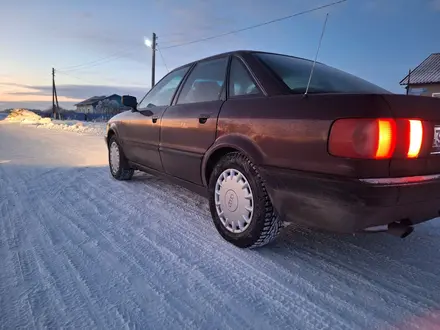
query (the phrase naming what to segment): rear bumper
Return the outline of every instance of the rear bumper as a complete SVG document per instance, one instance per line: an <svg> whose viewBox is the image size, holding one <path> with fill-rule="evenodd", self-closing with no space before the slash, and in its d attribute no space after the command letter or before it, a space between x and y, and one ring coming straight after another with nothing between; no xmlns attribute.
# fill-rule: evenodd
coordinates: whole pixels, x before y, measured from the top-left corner
<svg viewBox="0 0 440 330"><path fill-rule="evenodd" d="M420 223L439 216L440 212L440 175L417 177L382 179L347 179L265 167L260 170L266 182L268 191L275 208L284 219L310 227L337 232L350 233L360 231L369 227L389 224L395 221L406 220L413 224Z"/></svg>

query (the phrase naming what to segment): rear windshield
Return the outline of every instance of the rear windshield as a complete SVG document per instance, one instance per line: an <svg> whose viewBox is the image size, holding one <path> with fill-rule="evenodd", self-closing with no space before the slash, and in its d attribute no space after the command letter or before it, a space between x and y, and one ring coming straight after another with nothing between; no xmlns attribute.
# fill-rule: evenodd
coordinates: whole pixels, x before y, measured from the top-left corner
<svg viewBox="0 0 440 330"><path fill-rule="evenodd" d="M308 92L311 93L351 93L374 94L386 94L391 93L380 87L353 75L320 63L316 63ZM290 89L294 93L305 93L313 63L312 61L283 55L263 53L255 53L255 55L275 73Z"/></svg>

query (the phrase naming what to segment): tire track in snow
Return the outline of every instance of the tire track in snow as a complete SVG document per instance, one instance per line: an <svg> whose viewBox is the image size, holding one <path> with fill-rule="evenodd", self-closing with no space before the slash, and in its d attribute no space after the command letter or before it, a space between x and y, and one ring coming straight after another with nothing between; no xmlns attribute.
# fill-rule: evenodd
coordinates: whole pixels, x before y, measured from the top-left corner
<svg viewBox="0 0 440 330"><path fill-rule="evenodd" d="M65 258L77 283L77 286L81 294L85 299L86 306L93 320L95 326L99 329L108 329L113 328L114 324L108 323L113 321L108 317L105 305L102 304L97 294L95 285L91 286L87 279L88 268L84 266L84 261L81 257L81 253L77 247L67 243L61 247L60 251ZM91 265L86 265L90 267Z"/></svg>
<svg viewBox="0 0 440 330"><path fill-rule="evenodd" d="M73 258L72 250L78 248L74 245L69 243L73 240L72 231L62 230L63 226L58 225L59 222L50 221L45 223L44 227L46 228L49 236L55 248L56 254L61 257L63 263L68 266L69 271L82 298L84 306L93 322L94 326L103 329L109 329L108 324L104 325L106 321L95 311L98 310L96 297L88 283L83 277L84 270L82 269L81 262L76 262ZM56 176L60 176L65 177L66 172L70 174L67 181L62 186L58 185L57 189L47 191L48 197L53 193L58 194L65 189L65 187L78 180L81 175L83 170L68 171L56 172ZM52 206L48 203L39 203L47 207L43 209L50 214L56 215L57 220L66 220L59 217L56 206L63 207L64 204L59 200L54 200ZM55 183L61 181L60 178L56 179L52 178ZM65 225L69 222L63 221L62 224ZM44 221L45 216L39 218ZM52 186L48 184L48 188L52 188Z"/></svg>
<svg viewBox="0 0 440 330"><path fill-rule="evenodd" d="M160 263L155 265L154 261L147 265L143 264L148 260L148 255L141 253L141 258L133 258L133 251L128 252L112 237L100 230L96 224L94 224L95 230L100 234L95 234L95 236L100 236L104 237L113 249L123 255L124 258L130 261L130 262L145 280L149 279L150 285L150 289L152 289L156 296L160 298L162 303L172 309L166 314L171 315L175 315L177 314L183 328L187 328L191 324L192 320L197 319L197 315L191 315L194 317L190 318L184 315L193 314L192 308L189 306L183 310L181 306L183 302L177 297L167 294L163 287L163 284L160 280L160 276L166 275L162 268L160 268ZM161 273L152 276L150 273L146 272L145 268L150 270L158 268ZM82 215L76 209L71 209L70 212L76 212L78 218L86 218L86 216ZM85 211L90 210L89 206L82 209ZM168 300L172 300L174 303L172 306ZM143 290L139 285L138 290ZM144 292L147 294L151 294L151 292ZM95 219L97 219L96 214L95 215ZM130 241L130 238L126 239ZM161 292L165 291L165 294Z"/></svg>
<svg viewBox="0 0 440 330"><path fill-rule="evenodd" d="M28 297L29 304L33 317L38 319L43 322L42 326L47 327L47 326L52 327L50 322L59 319L54 315L60 314L57 310L58 306L54 307L49 298L47 298L46 290L40 290L36 292L31 291ZM44 223L44 219L50 218L48 213L41 213L41 208L38 207L38 189L33 185L20 178L20 179L15 180L16 187L20 186L22 188L17 191L23 191L27 190L28 194L21 196L21 203L28 207L17 209L27 210L28 214L30 210L36 210L37 212L36 220L40 225L51 242L54 243L53 240L56 235L55 231L48 230L48 228ZM46 256L41 259L45 260L51 260L50 263L54 263L54 254L55 250L51 249L50 251L45 251ZM34 284L40 282L41 274L33 279L23 277L25 283ZM52 178L55 182L63 177L62 172L55 171ZM45 246L44 241L47 241L45 239L34 242L36 246ZM46 196L50 195L49 190L43 192ZM48 306L52 306L51 312L47 312ZM34 230L38 231L38 227L33 227ZM95 324L100 324L94 319ZM87 296L83 296L87 302ZM52 187L48 184L47 189ZM29 214L29 219L33 217ZM46 309L41 309L42 305ZM42 319L42 318L46 319L45 323ZM33 269L37 268L34 264ZM46 261L44 262L47 264L50 262ZM52 317L47 320L46 317ZM52 295L57 294L52 292Z"/></svg>
<svg viewBox="0 0 440 330"><path fill-rule="evenodd" d="M24 278L21 259L20 258L20 249L23 242L18 242L17 232L14 226L17 223L22 224L18 217L18 212L20 209L20 202L18 198L18 194L11 175L4 168L4 166L0 166L0 171L2 179L2 184L4 188L0 192L4 192L2 198L1 218L2 226L1 236L2 246L7 247L6 256L3 260L9 260L8 274L5 282L2 282L2 286L6 284L7 287L16 289L6 295L10 301L5 300L3 295L5 290L3 286L2 291L2 299L6 302L2 304L3 308L0 308L0 320L6 319L6 322L18 317L22 325L28 327L31 323L35 328L35 317L29 299L29 294L30 290L24 282ZM18 289L22 292L17 293Z"/></svg>
<svg viewBox="0 0 440 330"><path fill-rule="evenodd" d="M131 249L135 251L140 254L140 258L135 262L141 262L146 260L147 258L151 260L150 257L151 253L150 249L154 249L156 248L154 245L150 247L150 246L144 250L139 250L139 246L142 246L142 244L138 244ZM134 235L132 236L131 234L127 236L125 234L121 234L125 236L123 240L128 240L133 237L139 233L134 233ZM154 265L164 260L162 260L156 261L152 260L152 265ZM164 248L161 244L160 249L158 252L162 252L164 251L160 251ZM117 225L117 223L115 227L119 227ZM181 256L177 258L181 259ZM168 270L172 272L172 269ZM109 240L111 240L110 237Z"/></svg>
<svg viewBox="0 0 440 330"><path fill-rule="evenodd" d="M75 329L84 329L93 327L93 320L84 320L84 316L78 319L77 315L84 315L84 311L81 309L84 305L75 288L75 282L70 278L71 276L70 270L66 268L60 260L61 259L55 252L49 260L45 252L39 246L36 250L36 256L42 278L46 284L47 289L50 293L51 298L55 301L60 310L59 320L64 322L62 327L65 327Z"/></svg>
<svg viewBox="0 0 440 330"><path fill-rule="evenodd" d="M117 245L113 243L111 239L110 239L100 230L98 228L94 223L89 224L94 228L91 233L89 228L86 229L86 225L81 225L84 231L88 231L90 236L95 237L102 236L109 241L110 245L117 250L123 253L125 258L132 261L134 265L136 265L138 269L144 270L142 266L140 265L138 261L133 261L132 257L127 252L117 248ZM84 219L85 217L81 215L77 212L75 208L71 208L70 205L75 205L77 200L81 200L80 195L76 192L71 191L68 195L70 197L66 198L72 202L70 203L64 204L64 207L67 208L69 213L76 214L77 219ZM152 287L155 291L155 295L162 296L161 292L156 290L153 285ZM183 326L192 320L189 319L181 322ZM89 208L85 204L82 210L87 211ZM170 315L175 314L175 309L169 311ZM162 297L164 299L163 303L166 304L166 300ZM71 200L71 199L75 197L78 199ZM76 226L80 226L78 222ZM67 199L63 198L64 202ZM148 275L146 272L144 275ZM96 214L93 215L96 217ZM156 279L153 281L157 281ZM151 294L151 292L148 293Z"/></svg>
<svg viewBox="0 0 440 330"><path fill-rule="evenodd" d="M57 225L50 231L57 233L61 233L64 239L58 242L51 241L57 245L71 244L81 246L91 240L91 239L82 228L78 227L72 220L72 214L65 214L61 213L58 207L60 205L65 206L59 198L55 198L52 203L49 203L45 200L39 200L40 207L46 210L50 214L56 215L57 223L60 223L64 226ZM69 179L70 182L63 182L64 187L68 187L72 182L77 181L79 176L81 176L83 171L70 170L62 175L70 174ZM113 308L116 314L121 316L122 324L119 326L123 326L127 321L125 320L117 309ZM65 191L65 188L60 188L57 190L51 190L52 192L49 196L53 194L59 195L61 191ZM130 307L131 300L125 303ZM52 188L52 184L46 186L48 189ZM55 249L60 247L54 246Z"/></svg>
<svg viewBox="0 0 440 330"><path fill-rule="evenodd" d="M19 318L29 318L29 322L33 324L33 327L37 327L37 319L39 326L57 327L57 322L58 318L48 318L47 316L58 314L57 307L53 304L39 275L39 265L35 258L34 249L33 245L29 242L28 238L29 224L24 224L30 217L33 198L32 194L23 196L17 192L27 188L24 183L24 177L14 181L10 180L9 184L10 190L8 194L8 199L15 207L7 212L6 216L11 226L10 234L13 238L8 240L10 244L10 250L15 256L13 264L18 281L17 286L23 290L18 300L21 306L27 306L28 311ZM24 204L29 207L23 207Z"/></svg>
<svg viewBox="0 0 440 330"><path fill-rule="evenodd" d="M90 209L89 207L86 207L84 208L85 210ZM70 203L68 204L72 204L74 203ZM148 251L147 250L147 252L148 252Z"/></svg>
<svg viewBox="0 0 440 330"><path fill-rule="evenodd" d="M105 250L105 245L101 244L96 240L82 244L81 247L89 262L98 265L102 274L111 274L111 277L105 282L99 285L99 294L108 306L113 306L109 310L114 312L117 316L122 328L133 328L134 324L138 323L145 324L154 319L146 313L144 311L145 302L139 299L130 287L130 283L127 276L124 272L114 268L119 268L121 264L119 259ZM124 297L123 302L118 301L122 294ZM96 279L102 282L102 276ZM96 251L98 248L99 252Z"/></svg>

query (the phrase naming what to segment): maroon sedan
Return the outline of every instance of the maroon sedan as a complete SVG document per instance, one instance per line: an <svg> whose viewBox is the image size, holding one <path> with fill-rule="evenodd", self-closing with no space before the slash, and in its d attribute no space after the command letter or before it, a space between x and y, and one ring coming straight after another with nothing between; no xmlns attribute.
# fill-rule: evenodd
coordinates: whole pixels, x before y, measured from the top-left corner
<svg viewBox="0 0 440 330"><path fill-rule="evenodd" d="M117 115L109 121L106 138L111 173L117 180L129 180L135 170L164 175L197 192L207 195L214 224L223 238L241 248L262 246L273 240L286 222L309 227L344 233L385 231L404 237L411 233L414 225L438 216L440 207L440 99L425 97L396 95L359 78L317 62L309 83L313 61L279 54L251 51L236 51L203 59L175 69L158 82L139 103L133 96L123 96L123 103L133 109Z"/></svg>

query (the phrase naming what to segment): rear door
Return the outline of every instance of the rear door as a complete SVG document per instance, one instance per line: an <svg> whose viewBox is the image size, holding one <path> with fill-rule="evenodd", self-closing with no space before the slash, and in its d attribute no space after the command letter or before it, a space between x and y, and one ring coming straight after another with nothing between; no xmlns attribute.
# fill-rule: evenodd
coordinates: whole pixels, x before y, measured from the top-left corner
<svg viewBox="0 0 440 330"><path fill-rule="evenodd" d="M128 119L124 121L124 132L125 142L128 146L126 149L128 153L127 156L130 160L153 169L159 170L163 170L162 164L159 153L160 123L160 118L171 103L172 99L190 66L186 66L170 73L157 83L138 105L138 111L133 112Z"/></svg>
<svg viewBox="0 0 440 330"><path fill-rule="evenodd" d="M217 118L225 98L226 77L229 55L217 58L206 60L197 63L182 86L177 99L174 104L167 109L162 117L161 124L160 153L165 172L171 175L196 184L202 184L201 173L201 164L203 156L216 139Z"/></svg>

